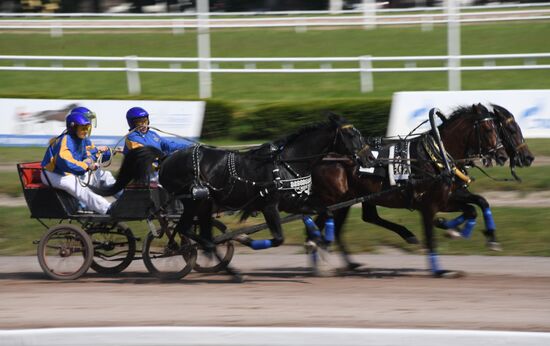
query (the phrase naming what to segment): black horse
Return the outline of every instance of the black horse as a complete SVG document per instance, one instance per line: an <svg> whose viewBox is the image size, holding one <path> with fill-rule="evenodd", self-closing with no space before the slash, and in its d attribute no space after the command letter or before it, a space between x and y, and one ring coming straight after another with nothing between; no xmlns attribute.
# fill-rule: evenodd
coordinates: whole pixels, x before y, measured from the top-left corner
<svg viewBox="0 0 550 346"><path fill-rule="evenodd" d="M500 250L501 248L495 237L496 227L489 204L483 196L471 193L467 188L463 187L453 192L449 205L448 211L452 211L463 210L461 215L451 220L447 220L443 218L437 218L434 223L436 227L448 230L451 237L458 237L468 238L473 228L476 224L477 213L475 208L471 205L476 205L481 209L484 219L485 229L483 232L487 239L488 247L493 250ZM522 133L521 129L515 120L513 114L503 107L495 104L491 105L493 109L492 113L498 130L499 136L510 159L510 167L512 175L519 180L514 170L516 166L521 167L529 167L534 160L534 156L529 150ZM462 230L458 231L456 230L464 223Z"/></svg>
<svg viewBox="0 0 550 346"><path fill-rule="evenodd" d="M361 175L356 164L352 162L345 163L341 162L323 161L313 170L313 191L326 206L370 194L369 199L362 203L362 217L364 221L384 227L397 233L409 243L418 243L417 238L405 227L383 219L377 213L376 205L394 208L406 208L420 211L423 218L425 244L430 260L430 268L434 276L439 277L450 273L439 268L433 236L433 220L436 213L447 209L452 191L464 183L456 184L456 176L462 176L458 166L453 177L442 174L441 159L431 131L411 140L395 141L380 148L380 152L388 151L389 145L405 148L400 155L402 161L394 160L394 166L409 161L411 167L403 166L401 172L408 171L408 179L394 185L389 182L388 175L394 170L385 165L378 168L378 173ZM452 158L456 160L464 159L472 155L489 155L497 160L498 164L503 164L507 158L505 151L500 145L497 130L491 115L480 105L458 108L439 128L445 148ZM342 226L349 211L349 207L333 211L336 240L350 269L360 266L349 259L347 250L342 241ZM315 222L321 228L328 215L323 213ZM405 156L401 154L410 152Z"/></svg>
<svg viewBox="0 0 550 346"><path fill-rule="evenodd" d="M230 151L203 145L197 145L187 149L178 151L163 159L160 151L151 147L144 147L131 150L123 161L115 184L108 189L94 189L99 193L105 195L112 194L120 190L132 180L146 180L151 173L152 163L160 158L159 183L184 204L184 212L175 228L178 232L194 239L206 250L215 250L211 233L212 214L219 211L232 210L242 210L244 219L254 212L261 211L270 230L273 238L264 240L248 240L244 242L253 249L263 249L281 245L284 240L280 221L279 210L293 212L315 212L311 207L306 207L304 202L310 192L312 167L330 152L351 156L360 162L366 164L370 154L359 131L342 118L330 114L329 121L304 127L295 133L278 140L245 152ZM199 218L201 234L197 236L191 231L194 218Z"/></svg>

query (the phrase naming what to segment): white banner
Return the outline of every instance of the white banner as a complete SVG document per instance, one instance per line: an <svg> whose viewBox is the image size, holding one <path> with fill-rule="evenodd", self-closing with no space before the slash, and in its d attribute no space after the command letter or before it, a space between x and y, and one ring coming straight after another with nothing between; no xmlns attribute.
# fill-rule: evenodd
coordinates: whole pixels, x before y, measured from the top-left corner
<svg viewBox="0 0 550 346"><path fill-rule="evenodd" d="M393 95L392 105L388 127L387 136L405 136L423 121L427 119L429 110L434 107L439 108L444 114L449 115L456 106L467 106L476 103L482 103L490 109L490 103L499 105L509 110L514 116L522 131L525 138L550 138L550 90L482 90L480 91L437 91L415 92L398 92ZM429 129L429 124L425 124L417 132Z"/></svg>
<svg viewBox="0 0 550 346"><path fill-rule="evenodd" d="M46 145L49 139L60 134L65 128L65 117L70 110L78 106L85 106L97 114L97 128L92 129L92 140L99 145L114 145L127 133L129 127L125 117L127 110L133 107L141 107L149 112L151 125L165 131L184 137L195 139L200 137L202 127L205 105L205 101L154 101L132 100L80 100L36 99L0 99L0 145L7 146L41 146ZM160 136L170 136L160 132ZM177 141L177 136L171 139Z"/></svg>

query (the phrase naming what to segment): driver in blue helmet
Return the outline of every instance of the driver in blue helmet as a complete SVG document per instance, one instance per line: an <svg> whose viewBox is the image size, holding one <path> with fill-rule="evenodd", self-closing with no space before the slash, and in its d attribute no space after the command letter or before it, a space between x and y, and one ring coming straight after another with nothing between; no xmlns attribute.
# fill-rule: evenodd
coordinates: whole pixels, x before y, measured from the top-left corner
<svg viewBox="0 0 550 346"><path fill-rule="evenodd" d="M51 139L41 164L43 170L40 178L44 184L64 190L76 198L88 209L100 214L106 214L110 207L111 203L101 196L95 193L84 184L89 181L89 185L100 186L114 184L115 180L109 171L102 170L97 174L88 175L98 168L97 160L101 153L106 160L111 155L107 146L96 147L90 139L92 124L95 124L96 118L95 113L84 107L78 107L71 110L66 117L66 128L60 136Z"/></svg>
<svg viewBox="0 0 550 346"><path fill-rule="evenodd" d="M126 138L123 154L126 154L129 150L144 146L152 146L162 151L166 156L177 150L184 149L193 145L193 142L185 139L180 142L171 141L161 137L154 131L149 129L149 113L144 109L140 107L133 107L128 110L126 114L127 123L131 132Z"/></svg>

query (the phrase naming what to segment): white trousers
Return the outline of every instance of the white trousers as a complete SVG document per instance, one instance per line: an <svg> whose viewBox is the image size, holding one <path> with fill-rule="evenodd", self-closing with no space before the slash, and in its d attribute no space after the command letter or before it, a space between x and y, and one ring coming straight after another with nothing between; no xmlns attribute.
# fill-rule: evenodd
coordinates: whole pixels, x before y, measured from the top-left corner
<svg viewBox="0 0 550 346"><path fill-rule="evenodd" d="M111 204L107 199L95 193L89 188L83 185L88 182L88 177L91 173L89 184L97 187L101 187L107 185L112 185L116 181L111 172L104 170L98 170L94 172L88 172L81 176L76 176L71 174L67 175L62 175L48 171L43 171L41 175L41 179L44 184L48 185L48 181L44 175L46 174L52 187L60 189L65 191L76 198L86 206L86 208L100 214L106 214Z"/></svg>

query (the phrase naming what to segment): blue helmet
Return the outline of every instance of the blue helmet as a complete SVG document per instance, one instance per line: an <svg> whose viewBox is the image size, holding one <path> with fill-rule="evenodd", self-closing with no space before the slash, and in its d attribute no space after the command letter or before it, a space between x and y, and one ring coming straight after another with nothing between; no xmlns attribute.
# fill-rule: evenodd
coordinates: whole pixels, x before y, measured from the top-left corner
<svg viewBox="0 0 550 346"><path fill-rule="evenodd" d="M66 117L66 124L67 132L71 134L75 134L75 132L76 126L83 125L89 125L93 124L88 114L81 112L77 111L78 108L85 108L83 107L79 107L72 110L69 113Z"/></svg>
<svg viewBox="0 0 550 346"><path fill-rule="evenodd" d="M67 116L73 113L80 113L89 119L91 125L92 124L95 128L97 124L96 114L92 111L89 109L85 107L76 107L71 110L71 111ZM69 127L69 125L67 121L67 130Z"/></svg>
<svg viewBox="0 0 550 346"><path fill-rule="evenodd" d="M135 107L131 108L127 111L126 116L127 122L131 130L135 127L134 122L137 119L146 117L148 120L149 114L145 109L144 109L140 107Z"/></svg>

